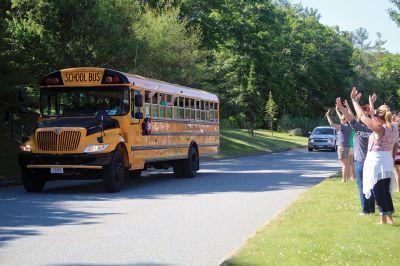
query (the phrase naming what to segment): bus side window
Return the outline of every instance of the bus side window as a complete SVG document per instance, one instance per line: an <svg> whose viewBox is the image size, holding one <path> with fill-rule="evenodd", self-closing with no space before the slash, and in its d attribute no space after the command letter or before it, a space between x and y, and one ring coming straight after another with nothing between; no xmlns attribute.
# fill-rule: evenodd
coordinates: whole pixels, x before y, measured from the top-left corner
<svg viewBox="0 0 400 266"><path fill-rule="evenodd" d="M150 109L151 109L150 106L150 93L149 91L145 91L145 97L144 112L145 117L149 117L151 116Z"/></svg>
<svg viewBox="0 0 400 266"><path fill-rule="evenodd" d="M179 117L180 119L184 119L184 97L179 97Z"/></svg>
<svg viewBox="0 0 400 266"><path fill-rule="evenodd" d="M188 120L190 119L190 99L186 97L185 100L185 119Z"/></svg>
<svg viewBox="0 0 400 266"><path fill-rule="evenodd" d="M209 103L207 100L205 103L205 111L206 109L205 114L205 120L209 121L210 119Z"/></svg>
<svg viewBox="0 0 400 266"><path fill-rule="evenodd" d="M171 118L172 116L172 106L173 104L172 99L173 99L172 95L166 95L166 116L167 118Z"/></svg>
<svg viewBox="0 0 400 266"><path fill-rule="evenodd" d="M166 95L164 94L160 94L160 116L161 118L165 118L166 112L166 106L167 104L166 99Z"/></svg>
<svg viewBox="0 0 400 266"><path fill-rule="evenodd" d="M201 120L204 121L205 119L205 102L203 101L201 101Z"/></svg>
<svg viewBox="0 0 400 266"><path fill-rule="evenodd" d="M178 103L179 97L174 97L173 112L173 118L176 118L177 120L178 116Z"/></svg>
<svg viewBox="0 0 400 266"><path fill-rule="evenodd" d="M152 98L152 99L151 111L152 117L158 118L159 116L159 94L157 93L155 93Z"/></svg>
<svg viewBox="0 0 400 266"><path fill-rule="evenodd" d="M200 120L200 101L196 101L196 120Z"/></svg>
<svg viewBox="0 0 400 266"><path fill-rule="evenodd" d="M214 120L214 103L212 102L210 102L210 121L213 122Z"/></svg>
<svg viewBox="0 0 400 266"><path fill-rule="evenodd" d="M140 100L143 100L141 96L141 92L136 90L133 90L132 93L132 110L131 115L132 117L136 117L136 113L137 114L141 113L141 107L143 106L143 102L140 103ZM125 99L124 102L125 104ZM143 117L143 112L142 115ZM136 104L137 103L139 104Z"/></svg>
<svg viewBox="0 0 400 266"><path fill-rule="evenodd" d="M194 99L190 99L190 114L191 112L190 116L191 120L195 120L195 101Z"/></svg>

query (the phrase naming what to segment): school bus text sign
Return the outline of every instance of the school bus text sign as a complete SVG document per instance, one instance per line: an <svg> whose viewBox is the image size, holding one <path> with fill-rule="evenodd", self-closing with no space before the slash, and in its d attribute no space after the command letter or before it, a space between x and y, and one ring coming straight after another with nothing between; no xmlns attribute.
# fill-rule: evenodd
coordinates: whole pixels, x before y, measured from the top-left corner
<svg viewBox="0 0 400 266"><path fill-rule="evenodd" d="M68 70L61 71L61 75L63 80L64 86L91 86L100 85L102 81L104 72L104 70L92 69L87 68L89 69L79 69L72 71Z"/></svg>

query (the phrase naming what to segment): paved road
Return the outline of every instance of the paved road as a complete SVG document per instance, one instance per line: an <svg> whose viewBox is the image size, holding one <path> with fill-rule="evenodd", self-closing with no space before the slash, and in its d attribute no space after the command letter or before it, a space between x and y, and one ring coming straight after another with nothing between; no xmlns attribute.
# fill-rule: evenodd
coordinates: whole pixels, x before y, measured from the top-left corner
<svg viewBox="0 0 400 266"><path fill-rule="evenodd" d="M0 265L174 265L217 265L241 246L248 237L298 197L298 195L340 169L334 152L308 152L302 149L287 152L207 162L203 163L201 173L195 179L177 179L170 173L157 174L153 173L137 180L130 181L122 192L115 194L104 193L101 182L85 181L53 182L48 184L44 192L37 194L28 194L20 187L0 189Z"/></svg>

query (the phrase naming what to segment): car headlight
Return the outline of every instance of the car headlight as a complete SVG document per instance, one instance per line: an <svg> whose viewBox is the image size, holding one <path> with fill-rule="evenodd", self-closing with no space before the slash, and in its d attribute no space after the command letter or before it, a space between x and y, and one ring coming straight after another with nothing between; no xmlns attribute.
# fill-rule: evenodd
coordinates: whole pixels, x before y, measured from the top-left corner
<svg viewBox="0 0 400 266"><path fill-rule="evenodd" d="M93 145L89 145L85 148L84 152L87 153L99 152L105 150L109 147L109 144L95 144Z"/></svg>
<svg viewBox="0 0 400 266"><path fill-rule="evenodd" d="M332 138L328 139L328 142L334 142L334 140L335 139Z"/></svg>
<svg viewBox="0 0 400 266"><path fill-rule="evenodd" d="M26 152L31 152L32 150L32 146L29 144L22 144L24 145L20 145L20 150Z"/></svg>

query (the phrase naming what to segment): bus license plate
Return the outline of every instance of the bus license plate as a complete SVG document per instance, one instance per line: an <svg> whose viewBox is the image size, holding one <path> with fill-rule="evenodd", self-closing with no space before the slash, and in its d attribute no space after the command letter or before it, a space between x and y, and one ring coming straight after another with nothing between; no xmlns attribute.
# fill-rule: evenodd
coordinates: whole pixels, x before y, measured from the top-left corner
<svg viewBox="0 0 400 266"><path fill-rule="evenodd" d="M51 175L52 174L63 174L64 173L63 168L50 168Z"/></svg>

